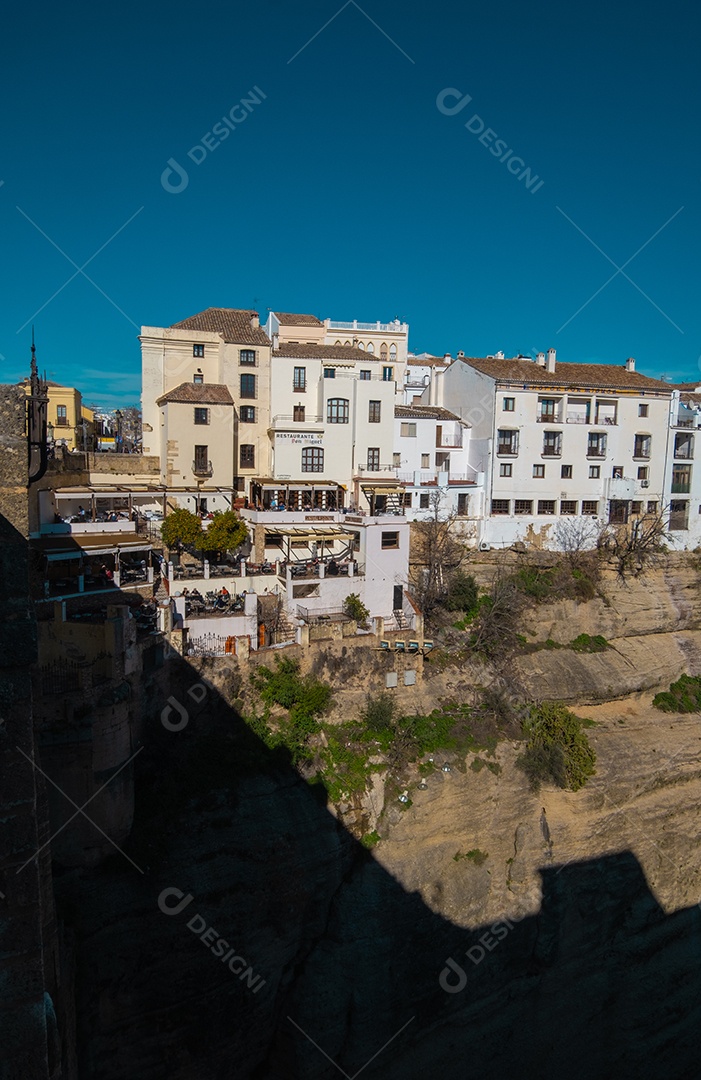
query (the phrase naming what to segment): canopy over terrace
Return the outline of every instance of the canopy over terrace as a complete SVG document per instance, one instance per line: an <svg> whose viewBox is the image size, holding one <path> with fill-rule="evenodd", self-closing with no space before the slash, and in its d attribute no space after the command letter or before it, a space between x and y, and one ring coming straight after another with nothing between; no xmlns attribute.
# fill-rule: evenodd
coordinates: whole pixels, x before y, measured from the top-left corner
<svg viewBox="0 0 701 1080"><path fill-rule="evenodd" d="M397 484L396 479L385 482L378 480L371 483L360 483L359 487L368 503L370 515L389 513L404 514L404 498L406 490L406 485Z"/></svg>
<svg viewBox="0 0 701 1080"><path fill-rule="evenodd" d="M153 545L136 533L89 534L53 536L30 540L30 548L44 559L44 577L47 582L75 580L75 592L82 592L86 565L91 568L98 559L108 558L113 564L115 572L120 571L120 560L126 556L129 563L135 555L145 560Z"/></svg>
<svg viewBox="0 0 701 1080"><path fill-rule="evenodd" d="M256 478L251 481L251 499L256 508L266 510L286 508L292 510L309 507L326 510L340 510L344 505L345 485L326 480L315 480L309 477L302 480L278 480L267 478Z"/></svg>
<svg viewBox="0 0 701 1080"><path fill-rule="evenodd" d="M265 547L281 545L285 561L306 561L307 556L298 554L299 548L304 547L312 553L312 545L316 544L316 554L319 559L324 559L324 548L334 547L332 554L334 559L353 559L355 533L345 532L341 526L325 525L321 528L298 525L282 526L256 526L265 529ZM335 550L335 546L338 541L344 546L339 550ZM297 551L293 552L293 546Z"/></svg>
<svg viewBox="0 0 701 1080"><path fill-rule="evenodd" d="M143 505L160 503L165 517L167 510L167 496L192 496L196 498L218 495L223 497L231 506L238 494L231 488L213 487L181 488L156 485L106 485L102 484L61 488L39 493L43 496L53 496L57 504L61 502L72 502L85 504L86 513L95 521L103 502L113 508L127 509L129 513Z"/></svg>

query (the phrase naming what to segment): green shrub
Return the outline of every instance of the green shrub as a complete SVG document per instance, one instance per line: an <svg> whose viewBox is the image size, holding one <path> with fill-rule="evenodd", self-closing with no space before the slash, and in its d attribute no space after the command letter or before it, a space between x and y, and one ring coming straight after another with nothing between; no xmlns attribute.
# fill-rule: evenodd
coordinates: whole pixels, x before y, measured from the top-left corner
<svg viewBox="0 0 701 1080"><path fill-rule="evenodd" d="M533 566L524 566L513 575L513 582L520 591L527 596L537 601L547 600L552 594L554 582L554 569L543 569Z"/></svg>
<svg viewBox="0 0 701 1080"><path fill-rule="evenodd" d="M453 861L467 860L480 867L488 858L488 853L476 848L464 853L457 851L453 857Z"/></svg>
<svg viewBox="0 0 701 1080"><path fill-rule="evenodd" d="M595 754L584 731L582 720L569 711L562 703L548 702L532 706L523 727L527 740L526 748L515 763L526 773L533 790L537 791L542 781L552 781L559 787L574 790L581 788L595 771Z"/></svg>
<svg viewBox="0 0 701 1080"><path fill-rule="evenodd" d="M680 679L670 685L669 691L659 692L653 699L653 705L658 709L665 712L692 713L701 711L701 677L693 677L683 674Z"/></svg>
<svg viewBox="0 0 701 1080"><path fill-rule="evenodd" d="M365 848L371 848L379 842L381 838L375 829L362 837L361 842Z"/></svg>
<svg viewBox="0 0 701 1080"><path fill-rule="evenodd" d="M343 610L346 615L361 625L365 625L369 616L369 610L362 602L359 596L354 593L350 593L346 598L343 605Z"/></svg>
<svg viewBox="0 0 701 1080"><path fill-rule="evenodd" d="M288 710L288 724L282 724L279 732L269 737L274 746L285 745L290 752L295 763L307 757L307 748L310 737L318 732L319 726L316 718L328 709L332 694L331 688L310 675L305 677L300 676L298 661L277 657L276 668L261 667L251 678L262 700L268 706L275 704Z"/></svg>
<svg viewBox="0 0 701 1080"><path fill-rule="evenodd" d="M449 611L461 611L469 614L476 609L478 601L478 587L475 578L458 569L454 574L451 579L442 605Z"/></svg>
<svg viewBox="0 0 701 1080"><path fill-rule="evenodd" d="M592 653L604 651L610 647L608 641L601 635L591 636L583 632L570 642L569 646L573 651L583 653Z"/></svg>

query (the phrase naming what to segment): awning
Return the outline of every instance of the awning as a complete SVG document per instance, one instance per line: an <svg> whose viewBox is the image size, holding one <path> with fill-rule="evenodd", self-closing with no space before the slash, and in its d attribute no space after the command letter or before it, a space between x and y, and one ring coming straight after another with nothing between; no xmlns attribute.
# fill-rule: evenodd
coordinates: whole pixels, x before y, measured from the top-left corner
<svg viewBox="0 0 701 1080"><path fill-rule="evenodd" d="M307 537L314 540L353 539L355 534L350 534L345 531L339 526L337 527L325 525L322 532L306 526L277 526L265 527L265 535Z"/></svg>
<svg viewBox="0 0 701 1080"><path fill-rule="evenodd" d="M362 491L366 494L404 494L407 489L403 486L398 486L391 481L386 484L378 483L371 485L373 486L361 484Z"/></svg>
<svg viewBox="0 0 701 1080"><path fill-rule="evenodd" d="M86 555L96 555L113 554L119 552L146 551L152 550L152 544L135 533L91 534L82 533L63 536L47 537L30 541L31 549L45 555L48 560L65 559L78 559Z"/></svg>

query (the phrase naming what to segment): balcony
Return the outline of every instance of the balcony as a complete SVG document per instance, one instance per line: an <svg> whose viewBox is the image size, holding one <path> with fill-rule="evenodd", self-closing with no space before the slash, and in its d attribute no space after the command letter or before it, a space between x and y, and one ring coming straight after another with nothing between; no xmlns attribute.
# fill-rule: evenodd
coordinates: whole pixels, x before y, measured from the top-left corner
<svg viewBox="0 0 701 1080"><path fill-rule="evenodd" d="M606 457L606 451L605 447L596 447L590 446L587 450L587 458L596 458L600 459Z"/></svg>
<svg viewBox="0 0 701 1080"><path fill-rule="evenodd" d="M461 435L449 435L436 433L436 447L441 448L451 448L455 449L463 447L463 440Z"/></svg>
<svg viewBox="0 0 701 1080"><path fill-rule="evenodd" d="M591 422L589 413L579 412L568 412L564 421L568 424L588 424Z"/></svg>
<svg viewBox="0 0 701 1080"><path fill-rule="evenodd" d="M542 457L562 457L562 451L560 446L556 446L552 447L548 446L543 448Z"/></svg>
<svg viewBox="0 0 701 1080"><path fill-rule="evenodd" d="M213 474L213 466L211 461L199 460L194 460L192 466L192 471L195 476L211 477Z"/></svg>
<svg viewBox="0 0 701 1080"><path fill-rule="evenodd" d="M671 486L671 494L689 494L691 489L691 482L690 479L681 481L673 482Z"/></svg>
<svg viewBox="0 0 701 1080"><path fill-rule="evenodd" d="M393 464L371 463L365 463L356 467L356 472L359 477L363 477L367 476L376 478L379 475L391 475L392 478L396 478L396 470Z"/></svg>
<svg viewBox="0 0 701 1080"><path fill-rule="evenodd" d="M499 443L497 446L497 456L514 457L518 456L518 444L515 442L511 443Z"/></svg>
<svg viewBox="0 0 701 1080"><path fill-rule="evenodd" d="M536 420L539 423L559 424L562 423L562 413L559 411L552 413L542 413L537 415Z"/></svg>
<svg viewBox="0 0 701 1080"><path fill-rule="evenodd" d="M597 413L595 424L598 426L617 426L617 419L615 414L601 413Z"/></svg>
<svg viewBox="0 0 701 1080"><path fill-rule="evenodd" d="M327 324L329 329L346 330L355 330L393 332L404 332L406 328L403 324L395 323L385 323L377 322L373 323L353 321L354 322L345 322L329 320Z"/></svg>
<svg viewBox="0 0 701 1080"><path fill-rule="evenodd" d="M307 414L305 413L304 419L298 419L294 414L288 415L275 415L272 419L271 426L271 430L286 430L290 428L299 428L304 430L306 426L313 425L318 426L323 424L323 418L321 415Z"/></svg>
<svg viewBox="0 0 701 1080"><path fill-rule="evenodd" d="M54 427L68 427L69 425L67 416L58 416L55 421Z"/></svg>

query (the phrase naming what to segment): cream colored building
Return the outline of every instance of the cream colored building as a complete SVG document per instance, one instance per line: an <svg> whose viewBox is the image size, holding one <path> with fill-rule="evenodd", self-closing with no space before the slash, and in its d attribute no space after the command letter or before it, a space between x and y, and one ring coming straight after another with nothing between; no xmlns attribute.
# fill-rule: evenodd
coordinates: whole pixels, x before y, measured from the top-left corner
<svg viewBox="0 0 701 1080"><path fill-rule="evenodd" d="M270 474L270 440L268 434L270 410L270 342L254 310L211 308L166 328L142 326L142 378L143 446L145 454L157 454L161 457L162 482L174 488L193 488L210 492L210 509L225 509L229 501L216 496L218 487L244 496L254 476Z"/></svg>

